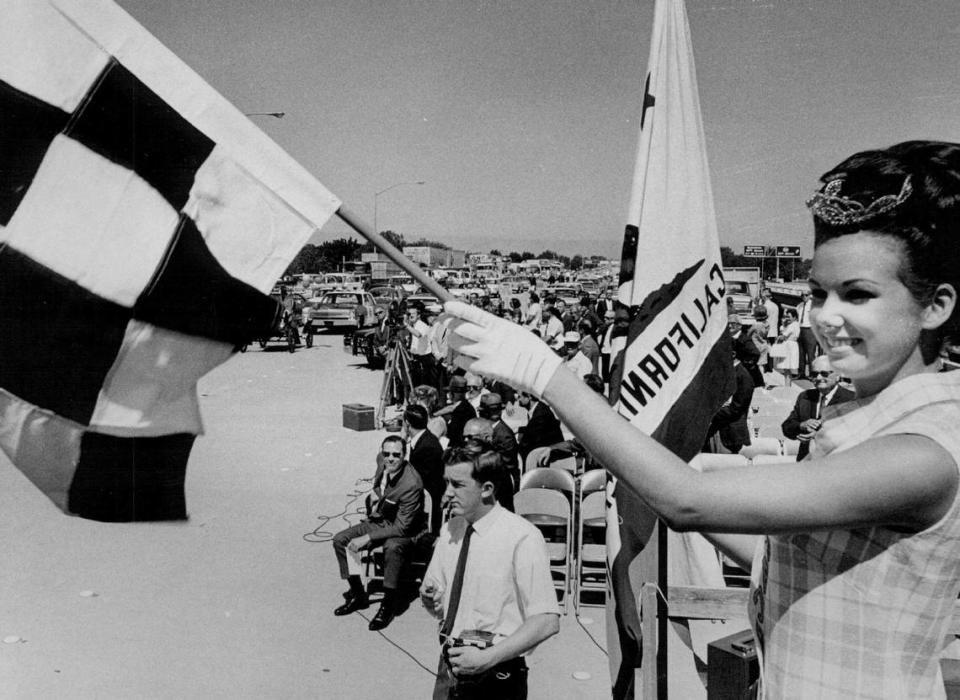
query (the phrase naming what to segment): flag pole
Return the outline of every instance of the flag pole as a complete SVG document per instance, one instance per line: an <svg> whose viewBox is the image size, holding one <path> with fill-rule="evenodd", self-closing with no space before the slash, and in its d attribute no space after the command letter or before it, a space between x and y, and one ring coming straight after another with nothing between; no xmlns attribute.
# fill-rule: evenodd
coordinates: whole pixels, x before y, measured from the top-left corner
<svg viewBox="0 0 960 700"><path fill-rule="evenodd" d="M355 231L371 243L427 290L438 298L441 302L453 300L453 296L434 279L430 277L417 265L354 213L342 204L336 212L337 216Z"/></svg>

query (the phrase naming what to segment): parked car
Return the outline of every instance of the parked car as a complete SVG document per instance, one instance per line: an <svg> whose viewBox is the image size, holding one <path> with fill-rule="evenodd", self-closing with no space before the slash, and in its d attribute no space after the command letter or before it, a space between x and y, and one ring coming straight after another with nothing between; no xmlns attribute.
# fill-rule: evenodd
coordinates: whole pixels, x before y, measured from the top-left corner
<svg viewBox="0 0 960 700"><path fill-rule="evenodd" d="M428 294L412 294L405 299L408 307L419 302L427 312L434 314L442 312L442 304L436 296Z"/></svg>
<svg viewBox="0 0 960 700"><path fill-rule="evenodd" d="M733 299L733 311L739 314L750 314L753 306L753 299L751 295L748 282L737 280L725 280L726 293L727 297Z"/></svg>
<svg viewBox="0 0 960 700"><path fill-rule="evenodd" d="M557 285L552 288L552 293L556 298L564 301L569 306L580 301L583 295L582 290L579 285Z"/></svg>
<svg viewBox="0 0 960 700"><path fill-rule="evenodd" d="M321 328L345 327L350 329L366 327L375 324L375 299L367 292L337 291L327 293L309 300L304 312L304 333L312 333Z"/></svg>
<svg viewBox="0 0 960 700"><path fill-rule="evenodd" d="M396 314L400 303L405 296L404 292L398 288L387 286L379 286L369 289L369 293L373 298L376 305L382 307L392 316Z"/></svg>

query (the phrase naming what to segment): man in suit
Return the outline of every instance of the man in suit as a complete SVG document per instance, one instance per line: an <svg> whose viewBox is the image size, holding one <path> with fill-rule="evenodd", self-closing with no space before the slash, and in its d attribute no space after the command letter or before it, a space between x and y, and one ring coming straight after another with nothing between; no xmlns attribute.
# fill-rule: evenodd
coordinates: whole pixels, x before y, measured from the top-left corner
<svg viewBox="0 0 960 700"><path fill-rule="evenodd" d="M442 512L441 501L445 486L443 479L443 450L437 437L427 429L429 415L425 407L418 404L409 404L403 414L403 430L410 445L409 462L420 476L424 488L431 497L430 533L438 534L442 520Z"/></svg>
<svg viewBox="0 0 960 700"><path fill-rule="evenodd" d="M492 422L492 448L500 455L502 463L512 483L513 491L516 492L519 486L520 473L519 462L519 448L514 431L502 420L503 400L499 394L492 392L481 396L480 416Z"/></svg>
<svg viewBox="0 0 960 700"><path fill-rule="evenodd" d="M799 354L799 377L808 377L811 370L812 361L817 357L818 347L817 341L812 329L810 312L812 305L812 299L810 291L803 291L803 300L796 308L800 331L798 340Z"/></svg>
<svg viewBox="0 0 960 700"><path fill-rule="evenodd" d="M771 289L764 287L761 292L762 303L767 312L767 330L766 339L769 346L774 344L779 334L780 320L780 310L778 304L773 301ZM773 359L768 353L765 369L768 372L773 371Z"/></svg>
<svg viewBox="0 0 960 700"><path fill-rule="evenodd" d="M391 338L391 329L388 316L386 309L378 306L375 310L376 325L372 334L372 341L378 353L386 358Z"/></svg>
<svg viewBox="0 0 960 700"><path fill-rule="evenodd" d="M564 440L559 420L548 405L530 394L518 393L518 403L529 411L529 419L527 425L520 429L518 440L520 457L525 462L528 454L535 448L550 446Z"/></svg>
<svg viewBox="0 0 960 700"><path fill-rule="evenodd" d="M802 461L809 452L809 445L822 425L822 411L825 406L836 405L855 398L854 392L844 387L839 386L839 376L831 367L827 356L818 356L811 364L811 378L815 387L799 393L794 408L782 425L782 430L785 437L801 441L796 461Z"/></svg>
<svg viewBox="0 0 960 700"><path fill-rule="evenodd" d="M598 300L595 310L597 317L602 319L606 317L607 312L614 310L614 304L615 300L614 295L614 291L612 288L608 288Z"/></svg>
<svg viewBox="0 0 960 700"><path fill-rule="evenodd" d="M718 433L723 448L736 455L744 446L752 444L747 419L755 386L751 374L740 359L746 353L742 345L734 345L734 366L735 388L733 394L714 415L708 431L708 440Z"/></svg>
<svg viewBox="0 0 960 700"><path fill-rule="evenodd" d="M354 554L383 545L384 553L384 595L380 608L369 624L369 630L376 631L388 626L396 614L399 583L403 571L415 546L415 538L425 530L423 484L419 475L404 458L405 442L400 436L392 435L383 441L374 480L375 497L371 499L369 515L366 519L337 533L332 540L341 576L350 585L344 596L345 602L334 610L334 615L343 616L367 606L369 601L354 557L348 558L348 550Z"/></svg>
<svg viewBox="0 0 960 700"><path fill-rule="evenodd" d="M463 427L468 420L477 416L476 411L466 398L467 388L467 381L463 376L455 375L450 380L448 387L448 392L450 399L450 406L442 411L447 419L447 435L450 447L463 447ZM442 476L442 465L440 468Z"/></svg>

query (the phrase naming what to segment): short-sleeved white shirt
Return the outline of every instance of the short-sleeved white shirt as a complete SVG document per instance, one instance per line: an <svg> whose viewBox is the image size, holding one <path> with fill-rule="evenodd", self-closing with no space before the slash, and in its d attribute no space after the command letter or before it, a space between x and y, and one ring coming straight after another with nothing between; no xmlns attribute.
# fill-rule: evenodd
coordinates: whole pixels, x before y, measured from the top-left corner
<svg viewBox="0 0 960 700"><path fill-rule="evenodd" d="M528 617L539 614L560 612L550 570L545 542L539 530L525 519L496 505L474 524L457 614L451 632L455 638L465 630L480 630L494 633L498 640L514 633ZM463 517L455 517L443 525L425 578L443 590L443 610L447 610L458 558L467 523Z"/></svg>
<svg viewBox="0 0 960 700"><path fill-rule="evenodd" d="M421 334L419 336L411 334L410 344L410 351L412 355L422 356L431 353L430 332L430 327L419 318L412 326Z"/></svg>

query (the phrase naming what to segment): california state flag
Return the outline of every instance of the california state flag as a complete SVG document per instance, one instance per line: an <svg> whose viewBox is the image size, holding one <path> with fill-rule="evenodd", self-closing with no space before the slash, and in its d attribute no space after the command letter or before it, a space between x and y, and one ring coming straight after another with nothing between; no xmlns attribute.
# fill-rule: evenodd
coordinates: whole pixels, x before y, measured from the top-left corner
<svg viewBox="0 0 960 700"><path fill-rule="evenodd" d="M639 146L621 260L619 300L636 309L623 352L615 363L615 378L611 382L611 400L620 414L688 462L701 450L712 416L732 392L732 354L726 327L723 274L687 14L682 0L657 0L648 68L644 84ZM610 604L616 624L608 625L614 698L631 698L642 646L637 605L640 583L634 561L650 538L655 519L636 494L614 483L608 512L607 545L613 595ZM671 584L723 586L723 580L715 554L702 538L674 535L669 538ZM666 571L661 571L660 584L666 585ZM667 548L666 535L659 542Z"/></svg>

